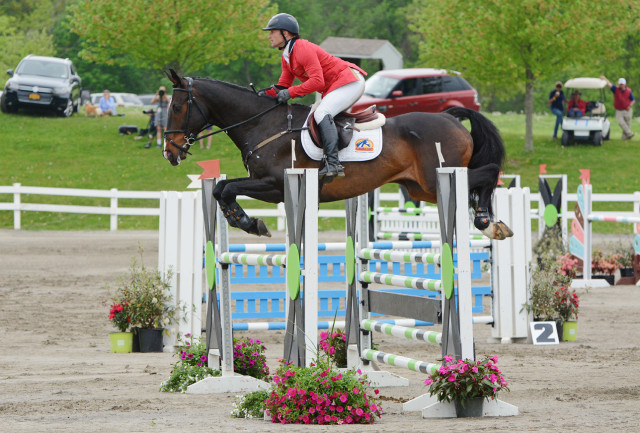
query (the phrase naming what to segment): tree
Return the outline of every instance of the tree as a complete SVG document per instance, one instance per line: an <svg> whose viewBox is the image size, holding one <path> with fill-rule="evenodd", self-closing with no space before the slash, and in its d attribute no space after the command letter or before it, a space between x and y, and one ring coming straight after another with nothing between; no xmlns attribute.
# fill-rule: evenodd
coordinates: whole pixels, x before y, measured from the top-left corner
<svg viewBox="0 0 640 433"><path fill-rule="evenodd" d="M41 29L29 31L19 31L15 25L16 19L5 15L0 15L0 48L0 70L14 69L23 57L31 53L45 56L54 54L52 38L45 29ZM0 82L3 87L8 76L3 74Z"/></svg>
<svg viewBox="0 0 640 433"><path fill-rule="evenodd" d="M587 0L523 0L515 1L493 0L451 0L444 2L436 0L414 0L411 6L411 28L423 37L420 47L420 59L425 62L436 59L444 67L462 71L467 76L502 89L504 97L524 90L526 123L525 150L534 151L532 132L534 85L537 79L550 76L575 63L584 65L591 64L594 76L599 76L603 62L615 59L622 49L621 36L628 33L638 14L638 0L612 0L608 2L595 2Z"/></svg>
<svg viewBox="0 0 640 433"><path fill-rule="evenodd" d="M171 67L181 72L202 68L206 63L225 63L241 57L247 57L259 62L263 61L269 46L263 33L258 31L274 13L267 0L82 0L68 8L71 30L81 36L83 44L80 56L87 60L100 63L135 66L141 68L165 69Z"/></svg>

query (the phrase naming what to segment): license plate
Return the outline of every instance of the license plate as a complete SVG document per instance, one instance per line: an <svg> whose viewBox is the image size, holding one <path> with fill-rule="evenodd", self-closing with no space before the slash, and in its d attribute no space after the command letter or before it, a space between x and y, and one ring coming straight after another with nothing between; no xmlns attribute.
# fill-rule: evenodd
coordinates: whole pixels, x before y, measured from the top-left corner
<svg viewBox="0 0 640 433"><path fill-rule="evenodd" d="M29 99L36 100L40 100L40 95L36 93L32 93L28 95Z"/></svg>

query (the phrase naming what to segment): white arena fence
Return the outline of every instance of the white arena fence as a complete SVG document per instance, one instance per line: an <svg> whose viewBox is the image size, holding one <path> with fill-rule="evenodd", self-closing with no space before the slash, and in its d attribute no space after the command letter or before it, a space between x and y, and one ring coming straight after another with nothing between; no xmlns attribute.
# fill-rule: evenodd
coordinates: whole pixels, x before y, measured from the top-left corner
<svg viewBox="0 0 640 433"><path fill-rule="evenodd" d="M0 186L0 212L5 211L13 212L13 229L18 230L22 229L22 212L44 212L109 215L111 231L118 230L118 216L161 216L160 203L163 191L135 191L119 190L114 188L106 190L23 186L18 182L10 186ZM629 211L603 211L598 214L610 216L632 216L634 205L640 201L640 192L619 194L596 193L592 195L592 202L629 203ZM285 217L284 205L282 203L265 209L251 209L243 205L248 215L254 217L277 217L277 231L284 231ZM109 206L55 204L46 198L52 196L109 199ZM530 203L538 207L531 209L531 219L538 219L538 233L544 228L544 221L539 217L538 210L544 208L540 204L542 200L539 193L530 193ZM403 206L404 200L400 192L380 192L378 202L390 203L396 206ZM560 215L567 221L574 219L573 207L577 199L577 194L566 194L567 198ZM345 218L345 211L341 209L320 209L318 215L322 218ZM158 200L157 205L152 207L125 206L120 200L132 200ZM31 198L26 203L24 197L39 196L39 202L35 204ZM239 196L237 200L255 200L245 196Z"/></svg>

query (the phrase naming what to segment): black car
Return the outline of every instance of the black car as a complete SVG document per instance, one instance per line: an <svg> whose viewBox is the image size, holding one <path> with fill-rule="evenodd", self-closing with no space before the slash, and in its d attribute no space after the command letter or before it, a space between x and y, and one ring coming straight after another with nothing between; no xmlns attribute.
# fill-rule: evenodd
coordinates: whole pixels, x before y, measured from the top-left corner
<svg viewBox="0 0 640 433"><path fill-rule="evenodd" d="M67 59L29 55L21 60L15 71L10 69L6 71L11 77L6 83L0 101L0 109L5 113L15 113L20 108L29 108L54 110L60 116L69 117L79 110L81 86L81 79L77 74L72 62Z"/></svg>

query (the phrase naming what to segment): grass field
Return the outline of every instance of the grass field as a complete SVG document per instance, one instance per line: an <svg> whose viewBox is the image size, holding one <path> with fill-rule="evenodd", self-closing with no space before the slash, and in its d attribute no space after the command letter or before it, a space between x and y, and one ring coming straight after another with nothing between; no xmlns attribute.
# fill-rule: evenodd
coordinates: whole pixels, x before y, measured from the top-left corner
<svg viewBox="0 0 640 433"><path fill-rule="evenodd" d="M143 147L146 140L135 141L133 135L120 135L117 128L121 125L136 125L141 128L146 127L148 119L141 109L120 109L125 117L86 118L82 113L67 119L21 111L18 115L0 114L0 134L3 144L3 154L0 160L0 185L10 185L17 182L27 186L41 186L95 189L148 190L184 190L189 182L186 174L198 174L202 171L195 161L219 158L222 171L230 177L247 176L238 150L224 134L215 135L212 150L200 150L197 144L193 149L193 155L176 168L163 159L155 144L149 150ZM580 168L591 168L591 180L596 193L629 193L640 190L638 171L640 139L620 141L621 130L613 118L612 123L611 139L601 147L578 145L563 149L558 141L551 140L554 118L549 115L534 116L534 152L525 152L524 147L525 118L519 114L487 115L498 127L505 142L507 153L504 173L521 175L522 184L537 193L537 178L540 164L547 164L547 173L569 175L569 191L573 192L577 187ZM108 216L23 212L22 227L28 230L105 230L109 228ZM119 229L156 229L157 217L119 217ZM45 202L101 206L109 206L106 199L47 197ZM605 224L594 228L600 232L631 233L630 225ZM13 216L11 212L0 210L0 228L13 228ZM339 228L340 223L333 221L321 221L320 229ZM596 210L632 209L627 206L600 206ZM322 204L322 208L341 208L344 204L340 203ZM42 202L42 197L25 197L22 202ZM12 196L0 194L0 201L12 201ZM383 187L389 192L397 189L393 184ZM138 201L132 205L147 206L151 204ZM251 201L251 207L260 207L260 203Z"/></svg>

